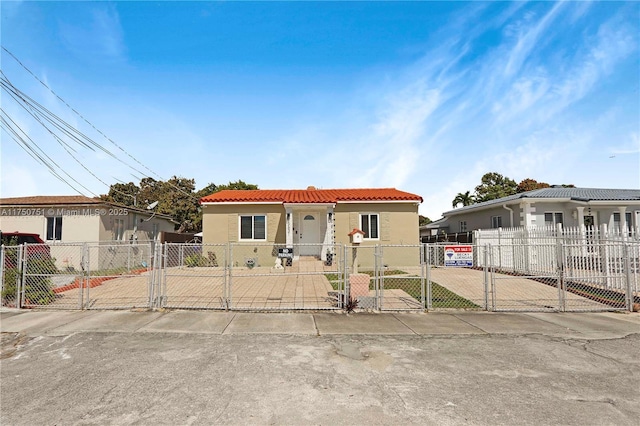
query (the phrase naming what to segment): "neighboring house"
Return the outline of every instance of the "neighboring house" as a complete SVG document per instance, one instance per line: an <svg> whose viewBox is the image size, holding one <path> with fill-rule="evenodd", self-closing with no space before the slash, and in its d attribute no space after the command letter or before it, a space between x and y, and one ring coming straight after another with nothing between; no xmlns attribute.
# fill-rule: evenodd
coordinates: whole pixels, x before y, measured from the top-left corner
<svg viewBox="0 0 640 426"><path fill-rule="evenodd" d="M155 214L150 210L137 209L83 196L32 196L30 197L0 198L0 231L38 233L45 242L84 242L140 240L153 240L163 231L172 232L175 228L175 223L170 216Z"/></svg>
<svg viewBox="0 0 640 426"><path fill-rule="evenodd" d="M434 235L440 233L461 233L479 229L552 226L575 227L601 227L606 224L607 229L629 230L640 227L640 189L611 189L551 187L526 192L463 207L443 213L443 218L421 227L421 235Z"/></svg>
<svg viewBox="0 0 640 426"><path fill-rule="evenodd" d="M52 245L52 255L60 262L64 261L64 265L57 265L60 267L69 265L78 268L81 256L76 250L71 256L72 249L63 243L96 242L106 244L110 242L139 241L155 240L162 231L174 231L176 223L169 216L156 214L152 211L134 208L83 196L32 196L30 197L0 198L0 231L32 233L39 234L42 240Z"/></svg>
<svg viewBox="0 0 640 426"><path fill-rule="evenodd" d="M202 198L200 202L203 207L203 244L244 243L253 244L256 259L261 265L273 264L273 245L294 248L294 260L302 256L314 256L324 261L333 254L334 244L350 244L349 234L355 227L365 232L363 246L386 245L398 244L419 245L418 220L418 207L422 200L420 196L395 189L317 189L309 186L306 190L224 190Z"/></svg>

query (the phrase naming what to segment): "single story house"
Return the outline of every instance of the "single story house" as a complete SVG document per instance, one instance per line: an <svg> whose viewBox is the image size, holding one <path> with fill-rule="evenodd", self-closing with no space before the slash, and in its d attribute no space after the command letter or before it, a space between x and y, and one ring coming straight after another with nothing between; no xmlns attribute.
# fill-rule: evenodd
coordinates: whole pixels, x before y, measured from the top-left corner
<svg viewBox="0 0 640 426"><path fill-rule="evenodd" d="M375 245L419 245L418 221L418 206L423 200L421 196L391 188L337 189L318 189L311 186L303 190L224 190L204 197L200 200L203 210L203 244L245 243L254 247L246 256L256 256L250 260L263 265L274 265L274 245L293 248L294 260L302 256L313 256L324 261L332 257L335 244L350 244L349 234L354 228L364 231L363 247L371 247Z"/></svg>
<svg viewBox="0 0 640 426"><path fill-rule="evenodd" d="M161 231L172 232L175 228L175 223L170 216L156 214L152 211L124 206L93 198L78 195L76 196L38 196L7 198L0 198L0 231L38 233L45 242L86 242L140 240L155 240Z"/></svg>
<svg viewBox="0 0 640 426"><path fill-rule="evenodd" d="M435 235L441 233L461 233L480 229L551 226L556 227L560 224L564 227L600 227L605 224L608 229L638 229L640 225L640 190L634 189L569 188L561 187L551 187L516 194L501 198L471 205L444 212L442 218L427 225L421 227L421 235Z"/></svg>
<svg viewBox="0 0 640 426"><path fill-rule="evenodd" d="M62 243L92 242L109 243L131 242L155 240L162 231L174 231L176 222L166 215L156 214L152 211L124 206L89 197L76 195L72 196L37 196L6 198L0 198L0 231L32 233L39 234L42 240L51 245L51 252L59 268L72 266L76 269L80 267L81 252L74 249ZM100 267L110 257L100 253Z"/></svg>

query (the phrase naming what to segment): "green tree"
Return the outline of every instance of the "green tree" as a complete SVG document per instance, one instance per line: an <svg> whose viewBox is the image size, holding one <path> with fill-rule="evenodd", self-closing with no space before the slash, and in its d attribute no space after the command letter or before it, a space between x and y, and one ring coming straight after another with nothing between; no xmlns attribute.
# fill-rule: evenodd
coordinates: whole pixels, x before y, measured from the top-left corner
<svg viewBox="0 0 640 426"><path fill-rule="evenodd" d="M517 185L515 181L496 172L490 172L482 176L480 185L476 186L475 191L475 198L476 202L483 202L516 194L517 189Z"/></svg>
<svg viewBox="0 0 640 426"><path fill-rule="evenodd" d="M433 221L429 218L425 216L419 215L419 226L427 225L428 224L432 222Z"/></svg>
<svg viewBox="0 0 640 426"><path fill-rule="evenodd" d="M155 212L172 217L178 224L175 228L180 232L200 232L202 228L202 216L199 201L204 196L226 189L237 189L241 190L258 189L257 185L247 183L241 180L221 185L211 183L199 190L195 190L195 180L176 176L166 181L162 181L147 177L143 178L137 186L134 182L111 184L108 194L99 196L102 200L128 206L144 209L154 202L158 202Z"/></svg>
<svg viewBox="0 0 640 426"><path fill-rule="evenodd" d="M470 191L466 191L465 193L458 193L454 199L453 198L452 204L453 208L455 208L460 204L464 205L462 206L467 206L472 204L475 202L475 198L473 194L472 195Z"/></svg>
<svg viewBox="0 0 640 426"><path fill-rule="evenodd" d="M139 198L140 189L133 181L128 183L118 183L111 185L108 193L99 197L102 200L126 206L135 206L138 198Z"/></svg>

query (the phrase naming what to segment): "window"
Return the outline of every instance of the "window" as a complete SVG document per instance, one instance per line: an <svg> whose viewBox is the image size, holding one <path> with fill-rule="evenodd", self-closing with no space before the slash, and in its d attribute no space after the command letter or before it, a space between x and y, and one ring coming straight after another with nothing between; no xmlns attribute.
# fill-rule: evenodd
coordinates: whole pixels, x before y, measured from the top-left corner
<svg viewBox="0 0 640 426"><path fill-rule="evenodd" d="M495 229L503 227L502 226L502 217L500 216L492 216L491 219L491 227Z"/></svg>
<svg viewBox="0 0 640 426"><path fill-rule="evenodd" d="M364 239L379 239L379 215L374 213L375 214L361 214L360 219L361 230L365 233Z"/></svg>
<svg viewBox="0 0 640 426"><path fill-rule="evenodd" d="M614 223L614 227L618 230L621 230L622 228L621 220L621 216L619 212L613 214ZM631 212L626 212L625 215L627 231L631 231L632 227L632 219Z"/></svg>
<svg viewBox="0 0 640 426"><path fill-rule="evenodd" d="M119 241L123 240L124 234L124 220L122 219L115 219L114 228L114 240L118 240Z"/></svg>
<svg viewBox="0 0 640 426"><path fill-rule="evenodd" d="M266 240L266 215L248 215L246 216L240 216L240 240Z"/></svg>
<svg viewBox="0 0 640 426"><path fill-rule="evenodd" d="M466 232L467 230L467 225L466 221L461 221L460 220L459 225L460 232Z"/></svg>
<svg viewBox="0 0 640 426"><path fill-rule="evenodd" d="M47 227L46 240L61 240L62 228L62 217L47 217Z"/></svg>
<svg viewBox="0 0 640 426"><path fill-rule="evenodd" d="M544 216L545 218L545 226L551 226L555 227L559 224L563 224L563 213L559 212L545 212Z"/></svg>

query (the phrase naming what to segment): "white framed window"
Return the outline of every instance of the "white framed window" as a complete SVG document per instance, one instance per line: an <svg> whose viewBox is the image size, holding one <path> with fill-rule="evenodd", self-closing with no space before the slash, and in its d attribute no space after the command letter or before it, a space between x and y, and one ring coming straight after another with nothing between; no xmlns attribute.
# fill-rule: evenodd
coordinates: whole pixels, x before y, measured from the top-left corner
<svg viewBox="0 0 640 426"><path fill-rule="evenodd" d="M545 226L551 226L555 227L559 224L563 224L563 213L561 212L545 212L544 214L545 222Z"/></svg>
<svg viewBox="0 0 640 426"><path fill-rule="evenodd" d="M614 214L613 212L614 227L618 230L622 230L621 217L621 216L619 212L615 212ZM632 227L632 217L631 212L627 212L625 213L626 225L627 231L631 231Z"/></svg>
<svg viewBox="0 0 640 426"><path fill-rule="evenodd" d="M360 229L365 233L363 239L375 240L379 239L379 214L375 213L368 213L364 214L360 214Z"/></svg>
<svg viewBox="0 0 640 426"><path fill-rule="evenodd" d="M492 216L491 219L491 227L494 229L501 228L502 226L502 217L500 216Z"/></svg>
<svg viewBox="0 0 640 426"><path fill-rule="evenodd" d="M125 229L124 219L115 219L114 226L114 240L120 241L123 240L124 236L124 227Z"/></svg>
<svg viewBox="0 0 640 426"><path fill-rule="evenodd" d="M467 222L465 221L461 221L460 220L459 225L460 232L466 232L467 230Z"/></svg>
<svg viewBox="0 0 640 426"><path fill-rule="evenodd" d="M62 217L47 217L47 225L46 240L61 240L62 228Z"/></svg>
<svg viewBox="0 0 640 426"><path fill-rule="evenodd" d="M241 215L240 218L239 229L240 240L253 240L266 241L266 215Z"/></svg>

